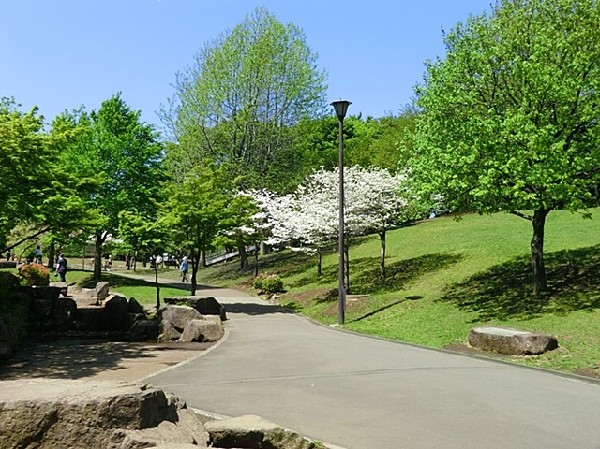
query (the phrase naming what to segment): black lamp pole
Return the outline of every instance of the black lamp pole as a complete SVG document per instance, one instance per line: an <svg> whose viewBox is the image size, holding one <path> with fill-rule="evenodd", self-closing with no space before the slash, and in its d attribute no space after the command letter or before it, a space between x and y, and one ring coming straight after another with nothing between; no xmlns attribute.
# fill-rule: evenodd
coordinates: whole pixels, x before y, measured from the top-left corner
<svg viewBox="0 0 600 449"><path fill-rule="evenodd" d="M351 102L346 100L339 100L331 103L335 110L339 123L339 132L338 139L339 147L338 154L339 162L338 166L339 170L339 213L338 236L338 293L338 324L343 325L345 321L346 295L346 291L344 283L344 274L345 270L344 259L344 190L343 133L343 121Z"/></svg>

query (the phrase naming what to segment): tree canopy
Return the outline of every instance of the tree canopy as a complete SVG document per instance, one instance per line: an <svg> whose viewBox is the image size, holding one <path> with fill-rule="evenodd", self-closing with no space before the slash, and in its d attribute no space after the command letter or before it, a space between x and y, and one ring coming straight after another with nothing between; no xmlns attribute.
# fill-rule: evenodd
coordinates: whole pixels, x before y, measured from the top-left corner
<svg viewBox="0 0 600 449"><path fill-rule="evenodd" d="M175 85L175 95L170 109L162 116L173 132L177 144L169 147L169 162L172 170L181 180L191 168L208 158L222 165L226 163L234 177L243 175L250 187L264 185L278 160L278 154L290 145L290 127L304 118L318 116L324 108L325 76L316 66L317 55L309 49L303 32L291 23L283 24L264 8L258 8L241 23L203 48L196 57L195 63L187 72L178 74Z"/></svg>
<svg viewBox="0 0 600 449"><path fill-rule="evenodd" d="M554 209L580 210L589 204L594 187L600 180L599 108L600 74L600 10L597 0L502 0L497 3L491 13L471 18L464 24L459 24L445 36L447 57L428 64L424 83L417 87L417 104L421 109L416 138L415 178L421 179L430 192L442 193L455 210L469 208L484 213L502 210L515 212L533 222L532 257L535 294L547 288L543 258L544 225L548 212ZM534 211L530 216L525 210Z"/></svg>

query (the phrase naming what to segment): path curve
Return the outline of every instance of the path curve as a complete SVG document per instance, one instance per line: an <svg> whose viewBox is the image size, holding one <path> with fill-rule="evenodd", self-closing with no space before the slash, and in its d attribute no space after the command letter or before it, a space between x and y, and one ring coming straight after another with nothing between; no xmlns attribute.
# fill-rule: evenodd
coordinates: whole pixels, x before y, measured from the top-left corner
<svg viewBox="0 0 600 449"><path fill-rule="evenodd" d="M228 415L257 414L317 440L325 441L351 449L391 449L406 448L481 449L600 449L600 383L553 373L357 335L318 325L276 306L234 290L203 287L198 294L215 297L226 306L229 319L226 323L229 335L217 348L189 362L146 379L150 383L165 388L184 398L190 406L215 413Z"/></svg>

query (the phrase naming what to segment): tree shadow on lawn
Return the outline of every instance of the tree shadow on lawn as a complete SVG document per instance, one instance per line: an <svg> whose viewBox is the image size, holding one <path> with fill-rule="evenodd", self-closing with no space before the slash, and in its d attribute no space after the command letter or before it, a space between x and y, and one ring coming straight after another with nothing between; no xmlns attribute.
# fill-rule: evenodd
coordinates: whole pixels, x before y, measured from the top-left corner
<svg viewBox="0 0 600 449"><path fill-rule="evenodd" d="M350 294L363 295L400 291L409 283L426 274L444 269L459 262L462 258L461 254L447 253L437 253L435 254L428 254L413 258L399 261L386 265L386 279L380 279L379 257L367 257L350 260ZM337 279L337 266L328 266L323 269L323 275L317 280L317 284L330 284ZM315 282L315 278L311 274L293 283L290 287L295 287ZM330 295L318 300L321 302L326 302L335 300L337 296Z"/></svg>
<svg viewBox="0 0 600 449"><path fill-rule="evenodd" d="M580 310L594 310L600 307L600 245L574 250L568 250L545 254L545 261L548 283L548 291L538 297L532 296L532 284L531 261L530 256L522 256L475 275L463 282L451 285L440 300L454 303L461 309L478 313L478 317L473 322L487 321L495 319L505 320L510 318L525 319L532 319L544 313L567 313Z"/></svg>
<svg viewBox="0 0 600 449"><path fill-rule="evenodd" d="M350 265L351 294L372 294L398 291L404 289L407 284L424 275L444 269L459 262L462 258L461 254L449 253L437 253L433 254L427 254L413 258L399 261L385 266L386 278L381 280L379 264L380 259L376 257L363 258L351 260Z"/></svg>

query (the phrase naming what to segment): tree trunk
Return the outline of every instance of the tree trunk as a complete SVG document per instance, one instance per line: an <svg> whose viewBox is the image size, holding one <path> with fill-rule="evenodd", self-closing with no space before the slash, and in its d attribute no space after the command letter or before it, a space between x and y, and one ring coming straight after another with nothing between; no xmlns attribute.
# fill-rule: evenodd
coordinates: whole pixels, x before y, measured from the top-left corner
<svg viewBox="0 0 600 449"><path fill-rule="evenodd" d="M257 243L255 244L254 261L254 277L258 277L259 271L259 250L258 252L259 244ZM261 247L261 252L262 250L262 245Z"/></svg>
<svg viewBox="0 0 600 449"><path fill-rule="evenodd" d="M52 239L49 246L48 251L48 259L47 268L50 269L54 269L55 255L55 244L54 239Z"/></svg>
<svg viewBox="0 0 600 449"><path fill-rule="evenodd" d="M317 276L320 277L322 276L322 253L321 248L317 248L318 263L317 264Z"/></svg>
<svg viewBox="0 0 600 449"><path fill-rule="evenodd" d="M104 240L102 236L103 232L97 232L95 236L95 245L94 268L94 281L98 282L101 280L102 262L102 248Z"/></svg>
<svg viewBox="0 0 600 449"><path fill-rule="evenodd" d="M197 280L196 278L200 263L200 257L201 251L197 252L199 253L192 252L191 256L191 260L192 270L190 282L191 287L190 290L190 295L194 297L196 292L197 286Z"/></svg>
<svg viewBox="0 0 600 449"><path fill-rule="evenodd" d="M351 291L350 284L350 272L349 253L349 249L350 243L349 238L346 234L345 241L344 250L345 258L344 263L345 261L345 287L347 295Z"/></svg>
<svg viewBox="0 0 600 449"><path fill-rule="evenodd" d="M543 251L544 241L545 221L549 211L544 209L535 210L534 212L532 223L533 229L533 236L531 242L531 248L533 275L533 295L536 296L547 289L547 282Z"/></svg>
<svg viewBox="0 0 600 449"><path fill-rule="evenodd" d="M201 251L200 256L200 265L202 268L206 268L207 267L206 260L206 255L205 251Z"/></svg>
<svg viewBox="0 0 600 449"><path fill-rule="evenodd" d="M380 275L382 280L386 279L385 278L385 264L386 242L386 233L385 229L379 232L379 233L381 244L380 265Z"/></svg>
<svg viewBox="0 0 600 449"><path fill-rule="evenodd" d="M243 271L247 271L248 269L248 256L245 245L243 244L238 244L238 250L240 258L240 270Z"/></svg>

